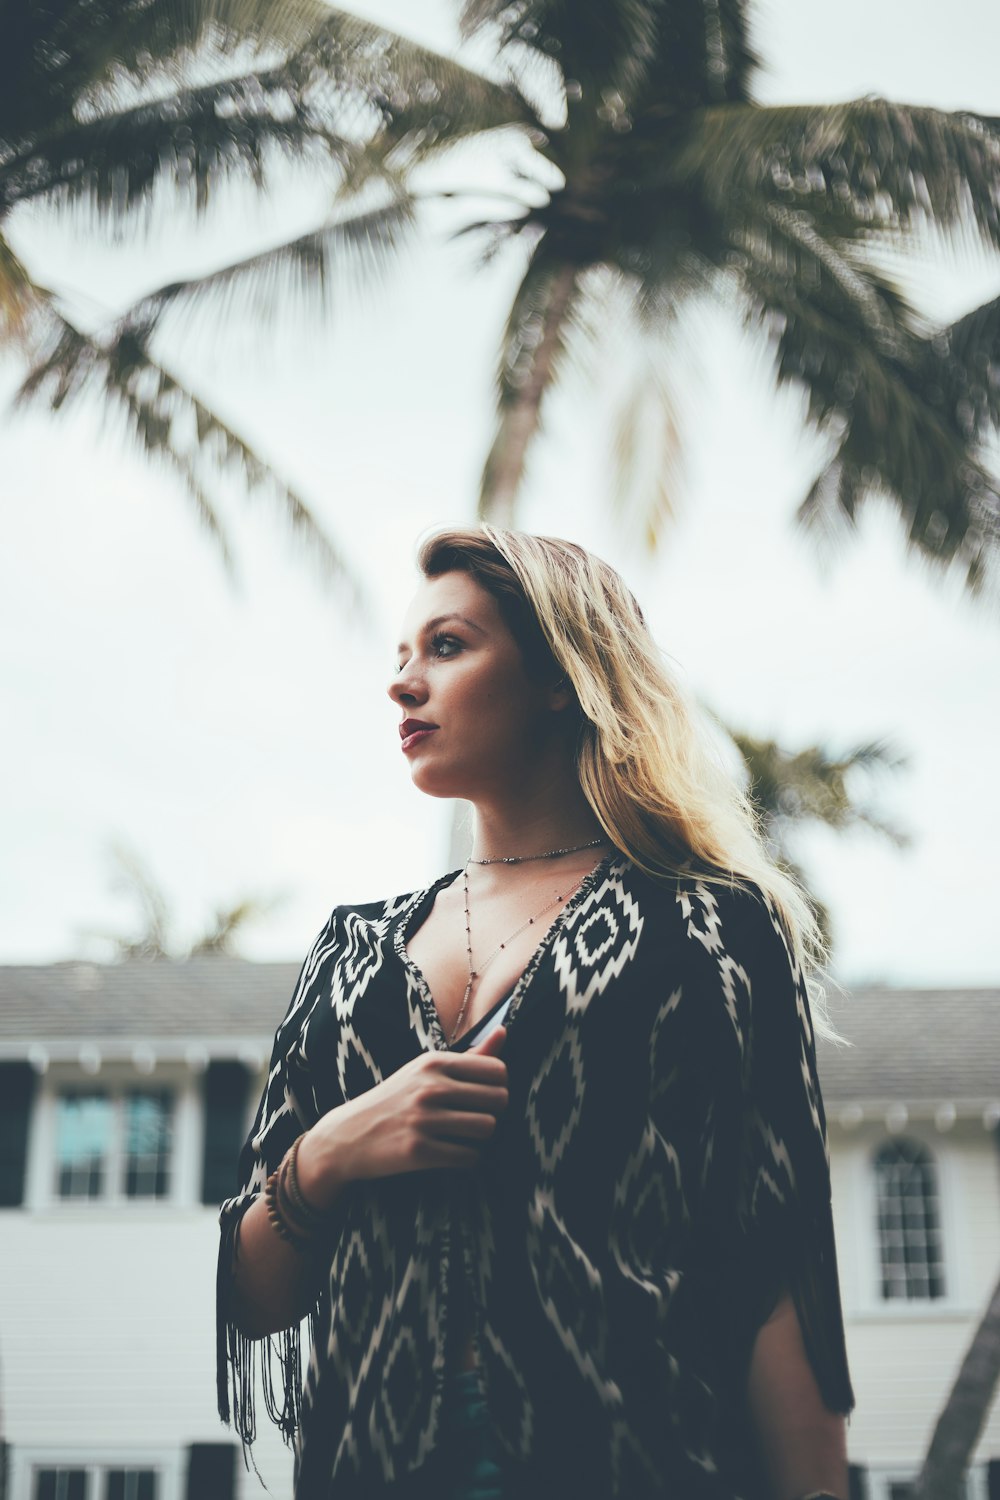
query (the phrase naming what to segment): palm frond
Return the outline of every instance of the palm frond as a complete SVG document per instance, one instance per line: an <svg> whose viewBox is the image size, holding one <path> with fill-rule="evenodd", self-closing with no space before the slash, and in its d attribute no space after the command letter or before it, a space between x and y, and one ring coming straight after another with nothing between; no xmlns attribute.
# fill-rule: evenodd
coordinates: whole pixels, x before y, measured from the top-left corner
<svg viewBox="0 0 1000 1500"><path fill-rule="evenodd" d="M338 119L351 114L363 117L367 127L360 132L367 139L373 134L367 123L373 118L397 142L407 139L430 150L437 145L511 125L538 126L537 116L510 75L501 83L382 26L358 18L346 12L330 10L330 18L286 63L302 86L311 89L319 107Z"/></svg>
<svg viewBox="0 0 1000 1500"><path fill-rule="evenodd" d="M807 392L811 419L836 436L836 449L799 509L797 519L824 543L836 535L835 512L851 524L866 496L878 492L888 496L903 518L910 546L935 567L963 566L969 590L976 594L994 577L1000 552L1000 510L996 483L981 463L977 445L961 427L954 362L929 338L919 336L909 324L905 298L871 268L848 264L844 248L828 245L821 254L806 235L781 236L787 226L781 216L769 215L765 227L741 238L745 258L739 275L750 300L751 317L765 324L774 340L778 381L801 383ZM774 249L782 244L792 258L791 270ZM839 255L846 269L839 275L830 259Z"/></svg>
<svg viewBox="0 0 1000 1500"><path fill-rule="evenodd" d="M698 111L676 126L675 150L663 153L660 163L651 162L649 182L653 183L658 169L666 182L698 182L710 202L734 216L763 198L798 209L817 210L859 224L892 231L931 220L944 227L970 223L990 245L1000 245L1000 133L975 116L872 99L863 99L830 106L764 106L733 104Z"/></svg>
<svg viewBox="0 0 1000 1500"><path fill-rule="evenodd" d="M665 532L677 519L683 468L683 445L677 410L677 394L669 377L669 366L664 359L648 358L618 405L618 413L612 429L612 469L611 506L631 535L641 537L650 556L656 553Z"/></svg>
<svg viewBox="0 0 1000 1500"><path fill-rule="evenodd" d="M371 618L371 607L360 583L297 492L282 479L231 426L150 355L142 330L131 326L116 333L105 345L52 310L55 335L49 347L22 383L15 396L15 407L42 400L54 411L90 395L101 400L106 412L122 416L129 434L147 458L168 468L181 481L203 527L208 531L230 573L234 565L230 546L209 492L210 480L235 471L250 494L269 493L325 580L334 582L361 616Z"/></svg>
<svg viewBox="0 0 1000 1500"><path fill-rule="evenodd" d="M985 441L1000 429L1000 296L974 309L939 332L933 340L934 345L949 357L954 367L955 391L958 418L969 439Z"/></svg>
<svg viewBox="0 0 1000 1500"><path fill-rule="evenodd" d="M302 157L311 149L322 148L342 168L350 158L351 143L337 135L282 73L263 76L248 75L175 91L167 96L80 121L69 120L55 129L33 133L0 161L0 215L27 200L51 195L66 203L87 202L98 212L119 220L150 198L157 184L169 182L175 192L190 194L199 212L207 208L213 188L236 175L248 176L258 187L263 187L269 147L286 157Z"/></svg>
<svg viewBox="0 0 1000 1500"><path fill-rule="evenodd" d="M751 796L763 819L769 835L783 846L786 833L808 821L817 821L837 831L866 826L902 849L911 845L913 837L884 817L870 800L860 798L856 786L859 774L869 780L905 769L909 758L885 739L865 742L837 756L817 745L790 752L773 740L757 738L733 729L728 730L745 761L752 785Z"/></svg>
<svg viewBox="0 0 1000 1500"><path fill-rule="evenodd" d="M375 24L326 8L326 18L297 50L265 70L193 85L173 82L168 92L121 100L115 92L68 114L57 113L22 124L13 119L0 133L0 214L23 200L57 192L69 200L87 199L101 212L119 217L147 201L158 181L192 191L197 209L204 209L215 184L235 174L248 175L259 188L263 183L269 147L287 157L321 149L343 174L369 164L374 145L397 172L472 134L536 120L512 81L502 85Z"/></svg>
<svg viewBox="0 0 1000 1500"><path fill-rule="evenodd" d="M5 127L11 119L48 118L55 113L70 114L74 102L98 90L116 89L126 80L134 85L167 75L176 77L194 54L209 52L222 57L239 48L288 54L304 44L331 16L325 0L284 0L280 6L269 0L92 0L49 0L43 7L34 0L5 0L2 17L5 43L0 64L0 121Z"/></svg>
<svg viewBox="0 0 1000 1500"><path fill-rule="evenodd" d="M198 277L165 285L146 293L119 317L116 326L116 336L129 329L140 330L145 341L166 314L175 312L202 315L214 307L225 317L240 303L242 312L251 309L259 320L268 320L288 310L289 295L305 309L330 313L335 285L351 278L357 285L384 275L403 246L409 242L416 225L415 200L401 191L390 202L328 223L299 237Z"/></svg>
<svg viewBox="0 0 1000 1500"><path fill-rule="evenodd" d="M575 0L573 6L542 0L464 0L459 24L465 38L485 29L495 32L500 49L524 50L556 60L569 87L569 97L604 110L607 117L625 117L652 102L673 109L716 100L746 98L757 61L749 41L745 0L675 0L669 7L652 0Z"/></svg>
<svg viewBox="0 0 1000 1500"><path fill-rule="evenodd" d="M479 517L501 525L509 525L514 502L524 475L528 450L539 429L543 403L566 354L572 306L578 297L579 267L551 253L548 238L543 236L537 243L516 294L503 335L497 387L497 423L493 442L483 469L478 510Z"/></svg>
<svg viewBox="0 0 1000 1500"><path fill-rule="evenodd" d="M199 957L235 954L237 940L248 925L269 914L278 903L278 898L266 898L244 897L231 904L216 909L213 923L190 947L187 957Z"/></svg>

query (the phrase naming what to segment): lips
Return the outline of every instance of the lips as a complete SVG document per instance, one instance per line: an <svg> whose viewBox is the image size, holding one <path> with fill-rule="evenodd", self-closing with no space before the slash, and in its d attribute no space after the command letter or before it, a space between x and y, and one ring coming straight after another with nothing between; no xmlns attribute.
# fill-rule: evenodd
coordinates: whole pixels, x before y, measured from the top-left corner
<svg viewBox="0 0 1000 1500"><path fill-rule="evenodd" d="M414 719L405 719L399 727L402 740L401 749L405 751L437 730L438 726L427 722Z"/></svg>

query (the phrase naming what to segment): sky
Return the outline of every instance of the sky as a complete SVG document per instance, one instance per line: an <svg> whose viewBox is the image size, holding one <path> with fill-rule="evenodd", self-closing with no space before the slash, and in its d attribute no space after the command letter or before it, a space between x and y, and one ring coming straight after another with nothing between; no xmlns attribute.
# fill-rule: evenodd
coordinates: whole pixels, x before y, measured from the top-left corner
<svg viewBox="0 0 1000 1500"><path fill-rule="evenodd" d="M161 355L298 487L368 593L364 614L306 558L271 501L224 486L219 500L239 567L233 582L178 483L141 461L91 406L59 416L5 411L20 372L13 360L0 367L0 687L6 774L0 779L0 963L110 957L106 932L134 933L137 914L115 883L114 840L133 850L165 892L180 949L209 924L214 908L254 895L274 905L243 939L242 952L257 960L301 960L334 905L415 890L448 868L450 806L413 788L388 694L399 624L417 583L414 558L420 537L443 524L473 522L479 471L490 439L492 389L500 331L520 267L511 259L477 271L467 244L443 242L441 214L381 286L338 285L328 319L286 300L270 313L249 306L171 328ZM1000 984L995 851L1000 845L996 768L1000 619L905 554L900 524L886 506L866 505L851 545L825 561L792 521L822 457L794 391L775 396L769 371L720 306L703 308L670 373L685 456L677 519L656 556L645 555L609 507L609 420L627 373L615 357L568 381L552 402L517 518L522 529L578 540L621 570L686 684L728 723L794 748L819 741L833 754L879 738L907 757L906 768L869 788L880 815L912 836L904 851L868 832L802 831L794 850L834 917L834 974L844 985L969 986ZM757 45L769 64L757 87L761 102L851 99L871 92L906 102L1000 114L1000 10L977 0L812 6L777 0L755 9ZM200 228L173 211L158 216L151 237L118 244L39 209L13 220L10 238L37 278L60 290L80 317L94 320L162 281L208 269L308 226L327 205L302 173L264 207L229 193ZM944 321L1000 290L1000 258L926 253L908 271L916 299ZM388 0L358 8L440 48L455 47L452 6ZM514 156L469 155L473 182L501 180Z"/></svg>

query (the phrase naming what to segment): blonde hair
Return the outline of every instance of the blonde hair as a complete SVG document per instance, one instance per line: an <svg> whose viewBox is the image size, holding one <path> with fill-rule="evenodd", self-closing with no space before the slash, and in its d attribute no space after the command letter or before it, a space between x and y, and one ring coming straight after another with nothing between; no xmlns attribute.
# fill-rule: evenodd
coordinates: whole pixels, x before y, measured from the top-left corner
<svg viewBox="0 0 1000 1500"><path fill-rule="evenodd" d="M561 674L573 688L578 709L575 756L580 787L609 840L652 878L695 872L702 882L739 889L748 878L770 897L784 921L807 986L815 1032L844 1043L830 1020L820 974L827 978L828 948L805 892L792 875L778 868L769 854L760 819L749 796L721 761L707 716L669 670L636 599L615 569L582 547L565 539L502 529L485 522L476 527L439 529L419 545L417 564L425 578L463 569L496 598L502 616L521 648L527 672L532 679Z"/></svg>

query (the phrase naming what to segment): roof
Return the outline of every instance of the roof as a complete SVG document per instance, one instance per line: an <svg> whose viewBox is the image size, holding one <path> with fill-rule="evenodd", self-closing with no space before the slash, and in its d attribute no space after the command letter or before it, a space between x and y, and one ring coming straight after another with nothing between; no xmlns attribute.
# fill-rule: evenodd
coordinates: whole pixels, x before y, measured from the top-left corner
<svg viewBox="0 0 1000 1500"><path fill-rule="evenodd" d="M944 989L894 988L882 985L860 988L844 996L832 992L828 999L830 1018L839 1033L854 1045L846 1048L817 1037L817 1059L824 1099L829 1104L899 1101L918 1102L950 1101L983 1106L1000 1102L1000 988Z"/></svg>
<svg viewBox="0 0 1000 1500"><path fill-rule="evenodd" d="M300 966L294 963L256 963L223 955L184 960L131 961L108 965L75 961L33 966L0 966L0 1056L25 1056L33 1049L54 1057L75 1057L87 1046L108 1058L150 1048L158 1056L239 1056L263 1061L294 989ZM1000 1102L1000 989L898 989L880 985L861 988L846 995L831 991L827 1005L834 1025L853 1045L847 1048L817 1037L818 1063L826 1108L857 1104L953 1102L979 1108Z"/></svg>

